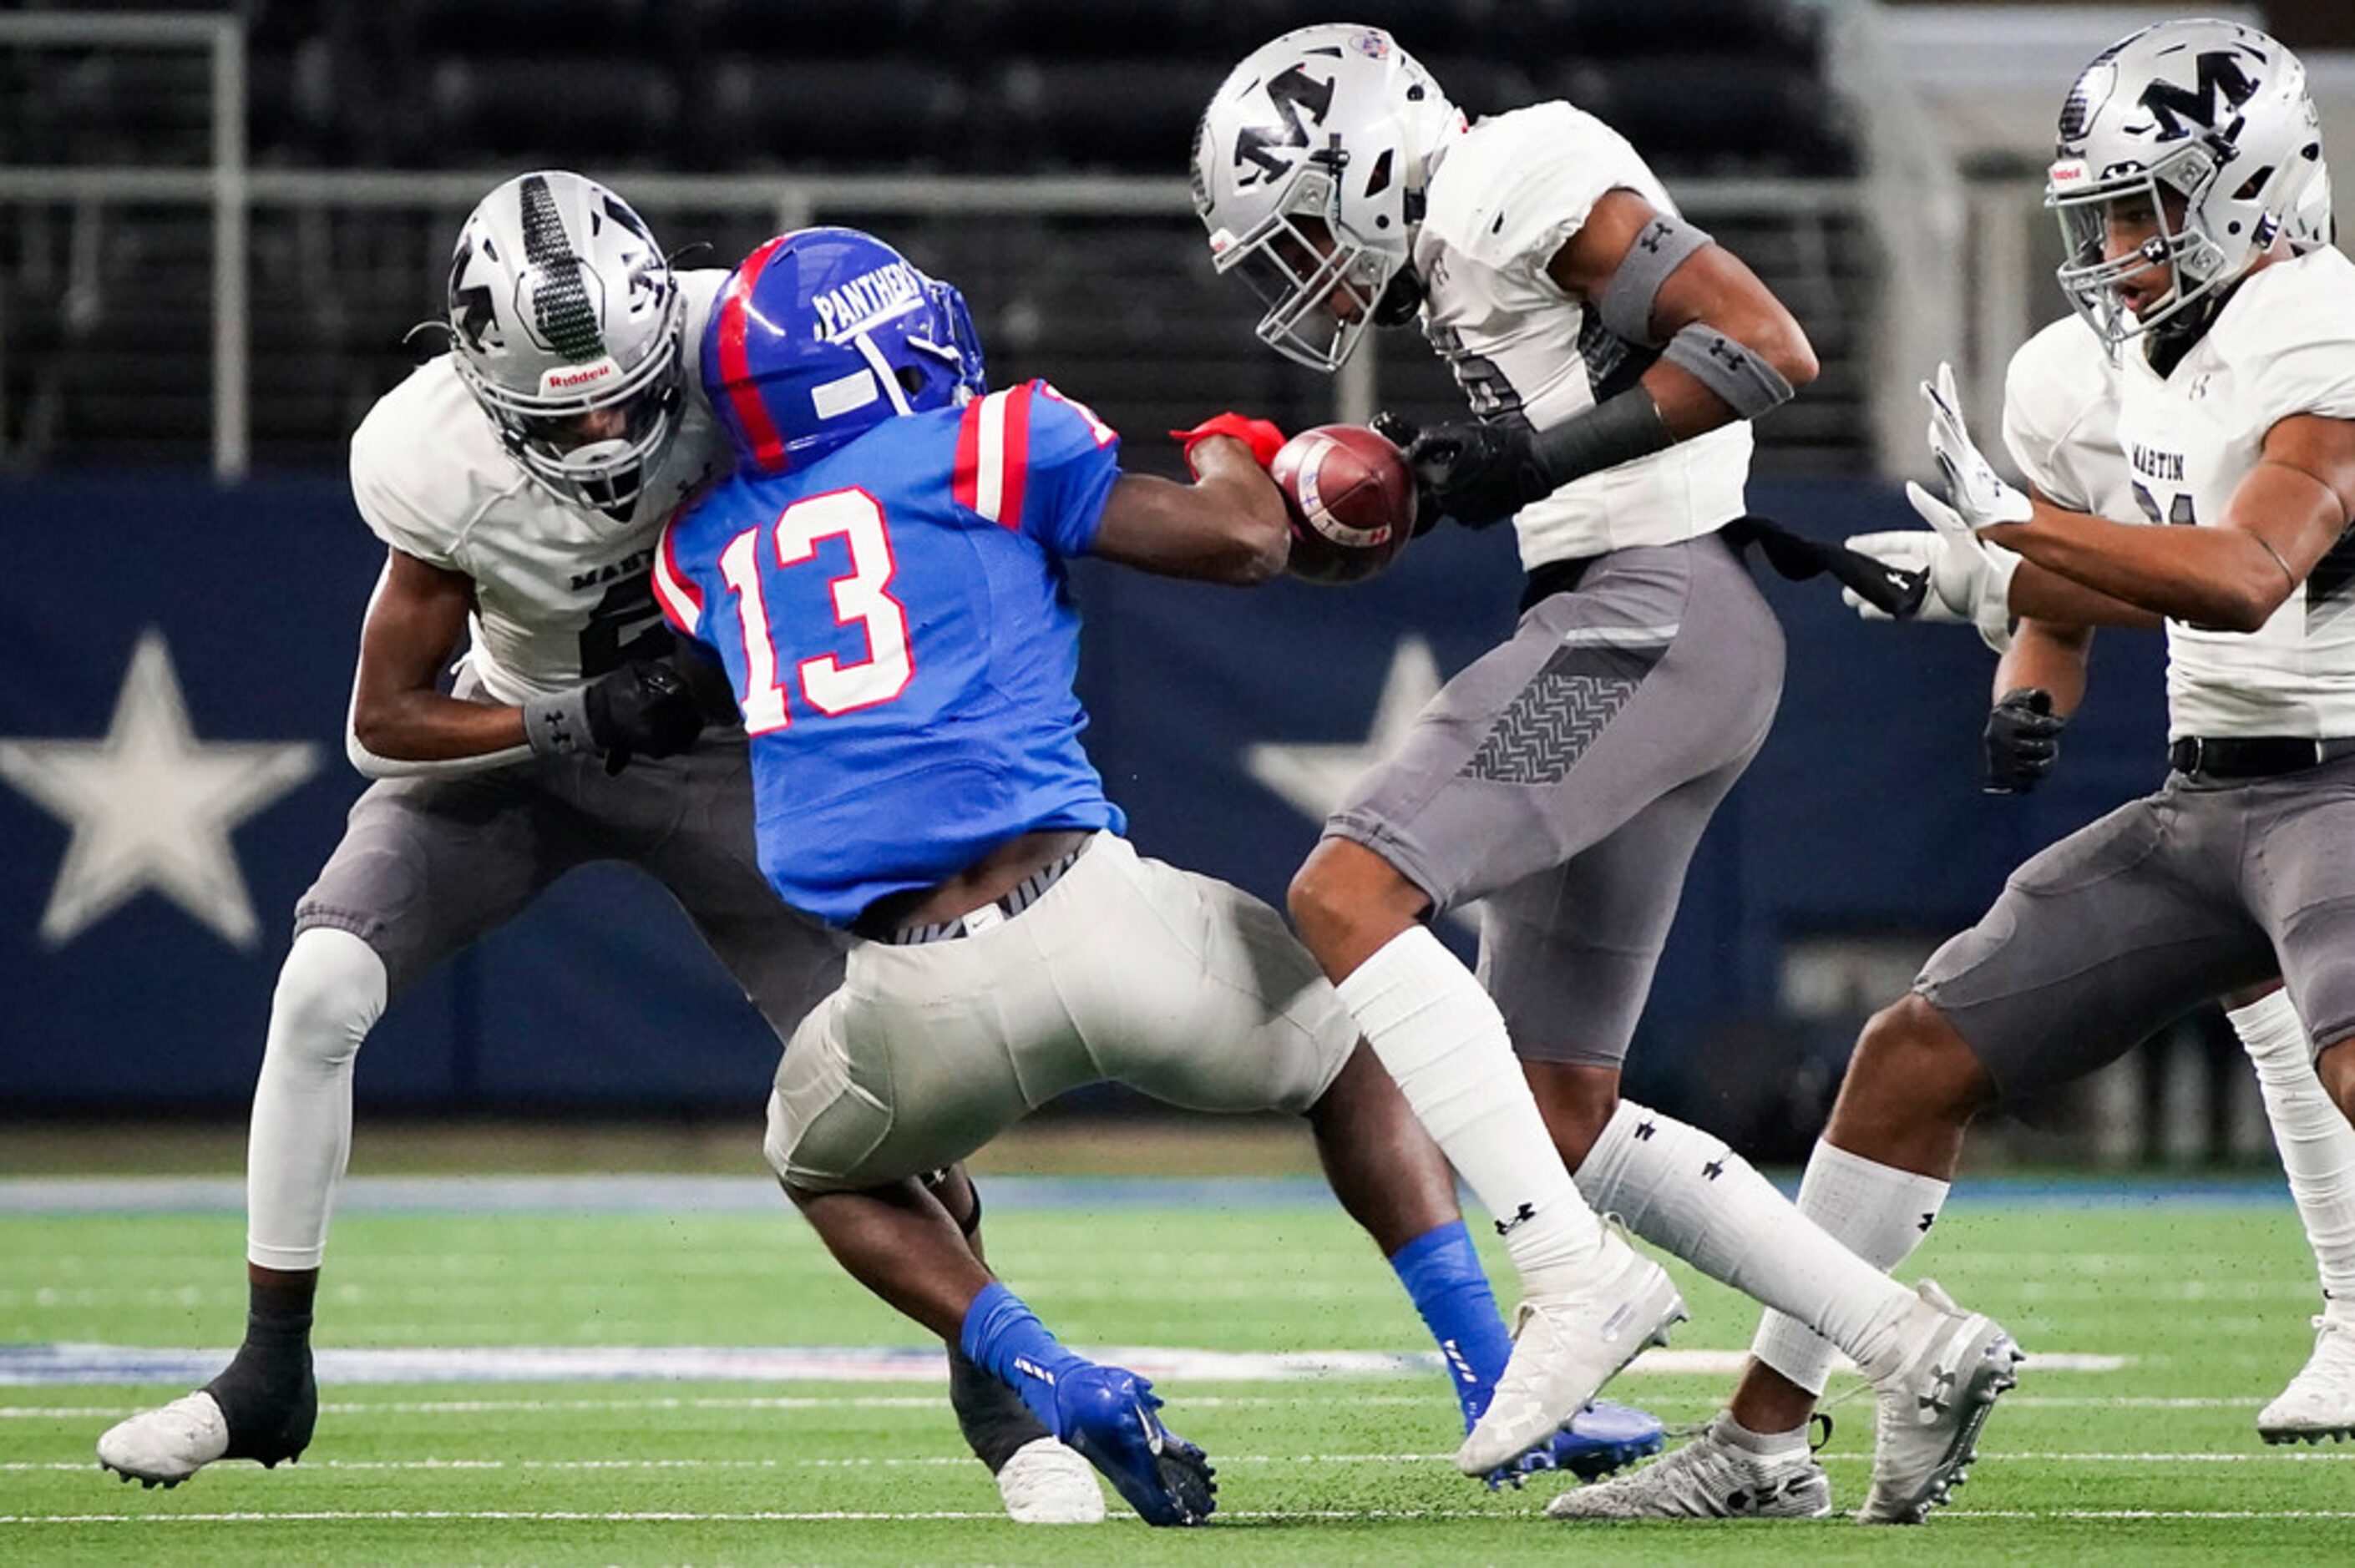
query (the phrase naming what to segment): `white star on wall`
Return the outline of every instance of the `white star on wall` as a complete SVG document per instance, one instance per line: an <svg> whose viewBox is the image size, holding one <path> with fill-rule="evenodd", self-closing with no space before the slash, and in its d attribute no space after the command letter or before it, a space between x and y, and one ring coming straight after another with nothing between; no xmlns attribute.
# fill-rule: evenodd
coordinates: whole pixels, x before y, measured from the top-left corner
<svg viewBox="0 0 2355 1568"><path fill-rule="evenodd" d="M1401 641L1394 653L1368 736L1361 741L1335 744L1259 743L1246 748L1244 768L1257 781L1309 817L1321 821L1338 807L1351 785L1369 768L1393 752L1421 711L1441 689L1442 682L1434 654L1425 639L1412 635Z"/></svg>
<svg viewBox="0 0 2355 1568"><path fill-rule="evenodd" d="M165 637L151 627L138 640L106 736L101 740L0 739L0 778L67 822L73 833L38 928L48 946L61 947L144 890L153 888L237 948L255 946L259 927L229 834L238 824L311 778L319 768L319 747L310 743L201 742L196 739Z"/></svg>

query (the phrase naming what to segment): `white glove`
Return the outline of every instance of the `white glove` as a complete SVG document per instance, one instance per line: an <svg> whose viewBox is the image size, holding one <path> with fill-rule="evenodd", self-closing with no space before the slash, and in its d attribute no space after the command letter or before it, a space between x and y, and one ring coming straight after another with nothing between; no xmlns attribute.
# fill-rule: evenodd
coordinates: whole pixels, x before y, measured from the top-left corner
<svg viewBox="0 0 2355 1568"><path fill-rule="evenodd" d="M1930 525L1929 529L1872 533L1845 539L1847 547L1876 557L1896 567L1926 573L1929 587L1913 619L1930 622L1975 625L1988 646L2000 654L2009 643L2009 589L2020 558L2014 552L1981 542L1956 511L1910 481L1905 489L1909 503ZM1843 599L1865 620L1891 619L1846 588Z"/></svg>
<svg viewBox="0 0 2355 1568"><path fill-rule="evenodd" d="M1971 440L1963 415L1951 364L1940 363L1934 383L1924 382L1920 388L1932 411L1927 435L1932 452L1945 478L1950 503L1971 530L1999 523L2028 522L2033 514L2030 497L2000 477Z"/></svg>

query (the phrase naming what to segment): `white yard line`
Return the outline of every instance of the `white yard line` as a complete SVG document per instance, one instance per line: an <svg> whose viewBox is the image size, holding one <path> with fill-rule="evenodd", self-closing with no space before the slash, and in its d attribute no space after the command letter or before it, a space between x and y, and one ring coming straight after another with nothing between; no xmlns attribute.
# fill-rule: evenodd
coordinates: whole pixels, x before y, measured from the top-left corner
<svg viewBox="0 0 2355 1568"><path fill-rule="evenodd" d="M0 1526L172 1523L421 1522L770 1523L964 1521L1005 1520L1002 1512L967 1510L357 1510L272 1512L0 1514ZM2229 1521L2355 1520L2355 1510L1949 1510L1939 1513L1941 1528L1977 1520L2140 1520ZM1219 1517L1237 1520L1374 1521L1394 1520L1518 1520L1517 1514L1465 1510L1221 1510ZM1124 1524L1139 1522L1115 1515Z"/></svg>
<svg viewBox="0 0 2355 1568"><path fill-rule="evenodd" d="M968 1468L977 1461L963 1457L746 1458L603 1458L557 1460L514 1460L492 1458L424 1458L380 1461L314 1460L303 1463L304 1472L501 1471L560 1472L646 1471L847 1470L919 1468ZM1976 1463L2198 1465L2294 1462L2355 1463L2355 1447L2282 1447L2246 1452L2155 1452L2009 1451L1982 1453ZM1297 1466L1433 1465L1453 1459L1450 1454L1235 1455L1220 1452L1211 1456L1219 1466ZM94 1460L0 1462L0 1473L36 1472L78 1473L94 1469ZM1870 1453L1820 1453L1823 1462L1870 1463Z"/></svg>
<svg viewBox="0 0 2355 1568"><path fill-rule="evenodd" d="M315 1356L318 1379L332 1386L377 1383L605 1382L629 1380L753 1383L938 1383L943 1372L938 1346L470 1346L323 1350ZM1082 1354L1161 1380L1184 1383L1283 1382L1336 1378L1432 1377L1441 1370L1438 1356L1427 1351L1233 1351L1146 1346L1082 1347ZM202 1382L229 1359L230 1351L57 1343L0 1346L0 1385L55 1386ZM1628 1370L1638 1376L1729 1376L1743 1369L1746 1351L1669 1348L1647 1353ZM2047 1351L2034 1358L2039 1372L2115 1372L2127 1368L2130 1357Z"/></svg>

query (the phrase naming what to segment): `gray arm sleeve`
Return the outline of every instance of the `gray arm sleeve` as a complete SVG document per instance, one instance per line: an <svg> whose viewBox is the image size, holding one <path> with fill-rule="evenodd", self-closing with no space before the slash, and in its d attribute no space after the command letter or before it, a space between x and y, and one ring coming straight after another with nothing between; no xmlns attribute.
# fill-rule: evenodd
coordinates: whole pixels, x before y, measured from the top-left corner
<svg viewBox="0 0 2355 1568"><path fill-rule="evenodd" d="M1696 251L1713 242L1711 235L1671 214L1658 214L1636 239L1595 303L1602 323L1615 337L1649 347L1657 344L1650 325L1653 305L1665 281Z"/></svg>
<svg viewBox="0 0 2355 1568"><path fill-rule="evenodd" d="M1559 424L1534 433L1529 450L1543 481L1542 495L1581 477L1666 449L1674 440L1650 393L1639 385L1615 395Z"/></svg>
<svg viewBox="0 0 2355 1568"><path fill-rule="evenodd" d="M1793 397L1794 388L1785 376L1763 356L1711 327L1697 322L1678 331L1663 351L1662 357L1691 375L1732 408L1742 419L1755 419Z"/></svg>

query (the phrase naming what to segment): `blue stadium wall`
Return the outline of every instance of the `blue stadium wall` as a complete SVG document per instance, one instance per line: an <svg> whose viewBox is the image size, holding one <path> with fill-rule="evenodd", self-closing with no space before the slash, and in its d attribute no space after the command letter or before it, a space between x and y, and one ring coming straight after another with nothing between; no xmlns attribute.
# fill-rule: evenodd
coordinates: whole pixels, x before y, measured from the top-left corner
<svg viewBox="0 0 2355 1568"><path fill-rule="evenodd" d="M0 585L0 757L37 756L39 742L101 740L144 634L162 634L197 743L310 743L317 769L240 822L229 839L256 927L242 941L149 885L60 941L40 927L70 872L71 825L19 785L0 783L0 1117L243 1108L294 901L333 844L362 781L343 761L342 725L358 623L381 557L335 479L283 477L220 490L199 477L145 474L0 481L0 509L16 565ZM1779 959L1793 939L1896 930L1927 940L1973 920L2019 858L2158 779L2164 725L2158 639L2118 632L2098 646L2093 703L2066 736L2061 770L2048 791L2019 800L1980 793L1977 758L1991 661L1966 630L1861 626L1823 585L1767 582L1791 641L1788 683L1775 733L1702 843L1637 1047L1636 1084L1708 1120L1711 1085L1750 1065L1780 1075L1808 1043L1775 1016ZM1252 775L1252 747L1362 744L1403 648L1421 637L1448 673L1479 654L1509 626L1519 582L1508 536L1447 532L1422 540L1390 577L1348 591L1289 583L1241 593L1084 568L1090 745L1145 850L1275 898L1316 836L1316 820ZM751 1115L762 1096L776 1046L659 889L621 867L592 867L398 1001L359 1059L364 1107ZM1824 537L1912 522L1893 490L1863 482L1786 482L1754 485L1753 506Z"/></svg>

